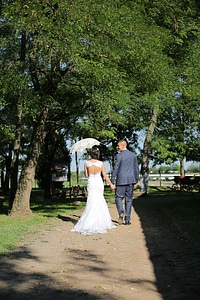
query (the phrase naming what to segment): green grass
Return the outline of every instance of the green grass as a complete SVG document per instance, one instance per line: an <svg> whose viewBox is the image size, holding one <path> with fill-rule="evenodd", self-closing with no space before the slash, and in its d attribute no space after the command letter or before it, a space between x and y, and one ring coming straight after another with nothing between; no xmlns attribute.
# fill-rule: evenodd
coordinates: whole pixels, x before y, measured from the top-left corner
<svg viewBox="0 0 200 300"><path fill-rule="evenodd" d="M115 192L111 190L112 189L108 186L105 186L104 191L104 196L107 202L110 203L115 203Z"/></svg>
<svg viewBox="0 0 200 300"><path fill-rule="evenodd" d="M32 192L31 199L31 209L32 211L35 215L44 217L49 218L57 218L58 215L68 214L68 215L74 211L75 210L80 209L84 206L85 206L86 201L86 197L81 196L77 198L78 203L74 201L74 199L72 195L71 200L68 196L67 198L63 197L54 197L50 199L43 199L43 191L39 190L36 190Z"/></svg>
<svg viewBox="0 0 200 300"><path fill-rule="evenodd" d="M9 198L1 196L0 200L3 204L0 208L0 255L10 254L8 253L13 250L18 242L23 240L26 235L39 231L42 225L47 222L51 219L57 219L59 215L64 216L68 216L76 210L82 209L86 203L86 197L80 196L78 197L75 203L72 195L71 199L67 198L57 197L49 199L44 199L43 190L37 188L33 188L31 195L30 208L31 206L32 214L24 217L13 217L9 216L8 211L8 206ZM109 187L105 187L105 194L106 201L114 203L114 193Z"/></svg>
<svg viewBox="0 0 200 300"><path fill-rule="evenodd" d="M43 191L39 189L33 189L31 196L30 206L33 213L31 215L23 217L12 217L8 215L8 198L1 196L0 199L0 203L4 202L0 207L0 255L10 254L8 253L13 250L18 242L23 240L26 235L37 232L39 231L42 225L52 219L58 218L58 215L64 216L68 216L76 210L82 209L86 203L86 197L80 196L78 197L75 203L73 197L71 199L58 197L44 200ZM194 194L185 192L178 192L165 188L155 188L149 190L149 198L159 198L160 201L170 199L166 203L166 211L189 232L191 236L200 240L200 217L199 219L200 211L200 196L198 193ZM107 203L115 204L115 194L109 187L105 187L104 194ZM174 199L177 201L172 201Z"/></svg>
<svg viewBox="0 0 200 300"><path fill-rule="evenodd" d="M4 255L7 254L14 249L16 245L19 241L23 240L26 235L39 231L42 225L52 219L58 218L58 215L67 216L75 210L80 209L85 206L86 198L81 197L77 199L79 204L75 203L73 197L71 199L56 197L58 198L46 199L44 201L43 191L39 189L33 189L31 197L30 207L32 211L32 214L27 216L21 217L13 217L9 216L8 211L8 205L9 201L8 197L0 196L0 203L4 203L0 207L0 255Z"/></svg>
<svg viewBox="0 0 200 300"><path fill-rule="evenodd" d="M181 231L187 237L196 244L200 244L200 193L196 191L194 192L190 192L174 191L166 187L158 188L151 188L148 199L154 199L159 198L159 200L163 202L161 207L164 212L170 217L172 221ZM158 204L159 206L159 201Z"/></svg>
<svg viewBox="0 0 200 300"><path fill-rule="evenodd" d="M173 218L180 228L182 228L182 232L184 232L187 237L192 240L199 244L200 242L200 201L192 194L188 195L188 197L186 193L186 195L179 199L179 201L173 201L170 206L170 210L168 207L169 212L173 215ZM200 194L198 196L200 199Z"/></svg>
<svg viewBox="0 0 200 300"><path fill-rule="evenodd" d="M19 241L24 239L25 235L35 232L37 232L38 228L37 230L38 225L40 225L45 222L45 219L43 218L38 217L34 215L28 218L14 218L4 215L0 215L0 242L1 240L0 247L0 254L7 254L14 249L14 247Z"/></svg>

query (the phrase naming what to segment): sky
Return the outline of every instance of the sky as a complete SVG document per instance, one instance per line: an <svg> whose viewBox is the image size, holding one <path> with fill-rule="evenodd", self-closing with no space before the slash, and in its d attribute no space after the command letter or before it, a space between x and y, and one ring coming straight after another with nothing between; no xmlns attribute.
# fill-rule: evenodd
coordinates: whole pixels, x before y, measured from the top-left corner
<svg viewBox="0 0 200 300"><path fill-rule="evenodd" d="M77 156L79 165L79 173L84 170L84 163L87 161L83 159L84 151L82 152L77 152ZM71 165L71 172L76 172L75 153L71 155L72 160ZM141 133L140 132L139 139L139 144L141 148L142 148L145 136ZM104 162L107 174L109 172L111 167L108 161L106 161ZM190 162L185 162L185 169L186 169L194 162L188 161ZM69 147L71 146L69 145L68 145ZM178 161L177 163L179 163Z"/></svg>
<svg viewBox="0 0 200 300"><path fill-rule="evenodd" d="M84 161L82 157L84 152L81 153L77 152L77 156L79 165L79 173L84 170L84 164L86 161L85 159ZM76 165L75 158L75 154L72 154L71 156L72 160L71 165L71 170L72 172L76 172ZM110 170L110 166L109 162L105 161L104 164L105 164L106 172L108 173Z"/></svg>
<svg viewBox="0 0 200 300"><path fill-rule="evenodd" d="M79 164L79 173L84 170L84 164L86 161L87 160L83 160L83 157L84 151L82 152L77 152L77 156ZM143 142L144 144L145 132L144 134L141 130L138 134L138 139L139 145L142 149ZM71 155L72 160L71 165L71 170L72 172L76 172L75 153ZM109 172L111 167L108 161L104 161L105 166L107 174ZM72 146L70 141L68 141L67 144L68 148L70 148Z"/></svg>
<svg viewBox="0 0 200 300"><path fill-rule="evenodd" d="M79 164L79 173L84 170L84 164L86 161L87 160L83 160L83 154L84 152L81 153L77 152L77 156ZM75 153L70 156L72 157L71 168L71 172L76 172ZM104 162L107 174L109 172L111 167L108 161L106 161ZM190 161L191 162L185 162L185 169L186 169L192 164L194 163Z"/></svg>

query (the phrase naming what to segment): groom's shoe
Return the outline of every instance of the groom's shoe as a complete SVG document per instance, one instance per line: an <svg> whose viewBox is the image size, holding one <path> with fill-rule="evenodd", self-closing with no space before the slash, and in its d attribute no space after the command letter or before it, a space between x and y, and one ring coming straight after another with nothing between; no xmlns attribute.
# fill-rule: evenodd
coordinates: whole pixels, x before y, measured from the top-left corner
<svg viewBox="0 0 200 300"><path fill-rule="evenodd" d="M126 220L125 225L131 225L131 221L127 221Z"/></svg>
<svg viewBox="0 0 200 300"><path fill-rule="evenodd" d="M122 212L119 216L118 223L120 225L122 225L124 217L124 214Z"/></svg>

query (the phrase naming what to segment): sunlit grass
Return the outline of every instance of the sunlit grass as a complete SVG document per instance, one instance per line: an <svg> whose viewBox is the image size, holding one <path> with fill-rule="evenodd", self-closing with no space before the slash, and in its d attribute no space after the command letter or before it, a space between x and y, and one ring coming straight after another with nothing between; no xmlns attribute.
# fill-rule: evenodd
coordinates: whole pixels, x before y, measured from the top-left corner
<svg viewBox="0 0 200 300"><path fill-rule="evenodd" d="M84 208L86 204L86 197L80 196L76 199L67 197L57 197L44 200L43 190L37 189L33 189L31 196L30 206L32 211L31 215L23 217L11 217L8 213L8 198L1 196L0 201L0 254L7 254L15 248L16 244L24 239L26 235L39 231L45 223L52 219L57 219L59 215L62 216L68 216L76 211ZM182 224L190 233L192 237L200 239L200 223L199 219L200 211L200 197L199 193L192 193L172 191L171 189L162 187L162 188L149 188L149 198L159 198L160 201L167 199L177 201L167 201L166 210L173 214L174 218ZM105 186L104 191L104 196L108 205L115 203L115 193L111 190L109 186Z"/></svg>
<svg viewBox="0 0 200 300"><path fill-rule="evenodd" d="M38 231L37 227L46 221L44 218L33 215L21 218L18 217L16 218L5 215L0 215L0 254L6 254L10 251L13 250L14 246L28 234Z"/></svg>
<svg viewBox="0 0 200 300"><path fill-rule="evenodd" d="M75 202L73 196L71 199L58 197L44 200L43 191L39 189L33 189L31 196L30 207L32 211L32 214L22 217L10 217L8 210L8 203L9 199L1 196L0 200L2 204L0 210L0 254L7 254L14 249L14 248L19 241L23 240L25 236L31 233L36 232L40 230L41 226L47 222L51 219L56 219L60 215L66 216L72 213L73 211L81 209L85 206L86 198L77 199L77 202Z"/></svg>
<svg viewBox="0 0 200 300"><path fill-rule="evenodd" d="M106 186L104 189L104 195L106 202L111 203L115 203L115 192L113 191L112 190L109 186Z"/></svg>
<svg viewBox="0 0 200 300"><path fill-rule="evenodd" d="M24 239L26 235L40 230L41 226L52 218L56 219L59 215L64 216L70 215L72 213L76 210L79 210L85 207L86 203L86 197L79 197L75 200L72 195L71 198L67 197L57 197L48 199L44 199L44 191L40 189L36 188L32 190L31 197L30 206L32 211L31 215L23 217L13 217L9 216L8 209L8 198L1 197L1 201L3 204L0 210L0 254L7 254L12 251L18 242ZM114 193L109 187L105 187L105 191L104 195L107 202L114 203Z"/></svg>

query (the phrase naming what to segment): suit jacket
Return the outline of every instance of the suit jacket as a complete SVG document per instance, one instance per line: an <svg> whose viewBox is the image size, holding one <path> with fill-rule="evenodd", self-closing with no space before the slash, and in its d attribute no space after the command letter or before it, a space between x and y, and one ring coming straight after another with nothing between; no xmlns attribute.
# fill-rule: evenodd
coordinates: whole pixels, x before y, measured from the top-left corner
<svg viewBox="0 0 200 300"><path fill-rule="evenodd" d="M139 170L137 158L135 154L134 154L130 151L126 149L116 154L115 159L114 167L111 178L111 181L113 184L120 185L134 184L138 182L139 174Z"/></svg>

